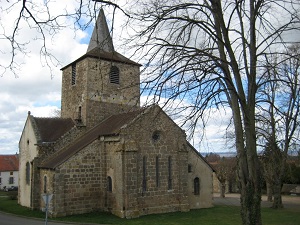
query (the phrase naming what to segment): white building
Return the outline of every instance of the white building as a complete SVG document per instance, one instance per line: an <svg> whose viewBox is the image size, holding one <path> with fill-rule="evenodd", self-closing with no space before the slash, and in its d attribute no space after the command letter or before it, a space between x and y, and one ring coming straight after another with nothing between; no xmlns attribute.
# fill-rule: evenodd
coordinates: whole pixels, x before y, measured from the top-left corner
<svg viewBox="0 0 300 225"><path fill-rule="evenodd" d="M0 187L1 191L5 186L7 188L13 186L18 186L19 172L19 158L17 154L13 155L0 155Z"/></svg>

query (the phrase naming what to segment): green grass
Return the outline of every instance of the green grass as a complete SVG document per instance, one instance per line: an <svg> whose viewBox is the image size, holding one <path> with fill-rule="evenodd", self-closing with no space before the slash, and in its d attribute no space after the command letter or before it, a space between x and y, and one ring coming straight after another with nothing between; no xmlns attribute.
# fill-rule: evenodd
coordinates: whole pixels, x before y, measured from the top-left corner
<svg viewBox="0 0 300 225"><path fill-rule="evenodd" d="M124 225L197 225L201 224L208 225L241 225L241 221L239 212L240 208L233 206L216 206L216 207L208 209L191 210L190 212L180 212L145 216L135 219L122 219L108 213L102 212L92 213L80 215L69 216L61 218L57 218L54 220L86 223ZM262 208L262 213L263 225L300 225L300 209L286 209L276 210L268 208ZM45 218L45 213L38 211L34 211L22 206L18 205L16 200L12 200L8 197L0 197L0 211L2 211L25 216L39 218Z"/></svg>

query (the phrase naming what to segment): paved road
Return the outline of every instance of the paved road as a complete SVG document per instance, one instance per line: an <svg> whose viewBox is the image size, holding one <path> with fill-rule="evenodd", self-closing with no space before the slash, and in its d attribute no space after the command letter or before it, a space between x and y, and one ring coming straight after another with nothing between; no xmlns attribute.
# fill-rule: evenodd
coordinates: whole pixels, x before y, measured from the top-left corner
<svg viewBox="0 0 300 225"><path fill-rule="evenodd" d="M33 219L22 217L16 216L12 214L8 214L6 213L0 212L0 225L45 225L45 221L41 219ZM236 205L236 206L240 205L240 201L239 196L238 194L226 194L226 198L220 198L218 193L214 193L214 204L217 205ZM283 196L283 203L285 208L292 208L299 209L299 213L300 211L300 196ZM89 224L75 223L67 223L48 221L48 225L69 225L73 224L80 225L87 225ZM271 207L272 203L266 201L266 196L262 196L262 207Z"/></svg>
<svg viewBox="0 0 300 225"><path fill-rule="evenodd" d="M31 219L23 217L16 216L14 215L1 212L0 213L0 225L45 225L45 221L41 219ZM47 225L70 225L70 223L66 223L50 222L48 221Z"/></svg>
<svg viewBox="0 0 300 225"><path fill-rule="evenodd" d="M240 196L239 194L235 194L229 193L231 194L225 194L225 198L221 198L219 193L214 193L214 205L230 205L239 206L240 204ZM300 212L300 196L293 196L283 195L282 198L284 208L290 208L299 209ZM267 199L267 197L263 195L262 197L262 201L261 203L262 207L270 207L272 206L272 202L268 202Z"/></svg>

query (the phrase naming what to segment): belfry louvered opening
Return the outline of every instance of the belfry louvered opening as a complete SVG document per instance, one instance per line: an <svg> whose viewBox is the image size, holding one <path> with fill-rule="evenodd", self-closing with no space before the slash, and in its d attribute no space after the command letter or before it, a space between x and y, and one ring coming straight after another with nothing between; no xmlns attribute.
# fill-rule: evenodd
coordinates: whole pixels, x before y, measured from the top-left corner
<svg viewBox="0 0 300 225"><path fill-rule="evenodd" d="M72 75L71 84L74 85L76 84L76 63L73 63L72 66Z"/></svg>
<svg viewBox="0 0 300 225"><path fill-rule="evenodd" d="M119 84L119 68L115 66L111 66L110 73L110 83L117 84Z"/></svg>

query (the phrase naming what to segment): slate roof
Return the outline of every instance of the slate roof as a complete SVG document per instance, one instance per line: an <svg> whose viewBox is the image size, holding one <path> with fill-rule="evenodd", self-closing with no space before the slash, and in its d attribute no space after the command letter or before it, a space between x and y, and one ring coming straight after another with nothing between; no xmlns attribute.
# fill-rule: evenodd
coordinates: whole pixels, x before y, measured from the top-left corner
<svg viewBox="0 0 300 225"><path fill-rule="evenodd" d="M93 128L92 128L83 135L76 140L70 145L60 150L54 155L50 157L39 166L41 168L55 169L58 166L67 160L72 156L101 136L109 136L118 135L122 127L129 123L141 113L141 110L137 110L139 111L129 112L111 116Z"/></svg>
<svg viewBox="0 0 300 225"><path fill-rule="evenodd" d="M67 67L72 64L80 61L88 57L100 59L108 61L110 61L119 62L138 66L142 66L139 64L127 58L114 50L113 42L109 31L103 9L101 9L97 18L97 19L87 50L86 54L85 54L73 62L63 67L61 70L65 69Z"/></svg>
<svg viewBox="0 0 300 225"><path fill-rule="evenodd" d="M17 154L13 155L0 155L0 172L11 171L18 171L19 169L19 159Z"/></svg>
<svg viewBox="0 0 300 225"><path fill-rule="evenodd" d="M106 20L103 9L101 8L98 15L91 38L89 44L87 51L88 52L96 47L101 47L101 49L105 51L110 52L114 51L114 48L112 40Z"/></svg>
<svg viewBox="0 0 300 225"><path fill-rule="evenodd" d="M40 140L37 141L42 142L53 142L60 138L62 136L68 131L75 126L75 125L72 119L68 118L67 119L61 118L45 118L33 117L32 115L32 118L36 126L36 127L38 134Z"/></svg>
<svg viewBox="0 0 300 225"><path fill-rule="evenodd" d="M60 69L63 70L67 67L76 62L78 62L84 59L89 57L92 58L100 59L108 61L120 62L123 63L137 66L141 66L141 64L135 62L127 58L119 53L115 51L111 52L107 52L102 50L99 48L94 48L94 49L88 52L73 62Z"/></svg>

